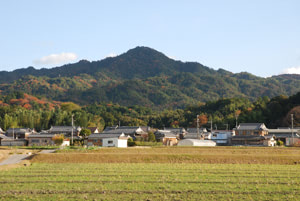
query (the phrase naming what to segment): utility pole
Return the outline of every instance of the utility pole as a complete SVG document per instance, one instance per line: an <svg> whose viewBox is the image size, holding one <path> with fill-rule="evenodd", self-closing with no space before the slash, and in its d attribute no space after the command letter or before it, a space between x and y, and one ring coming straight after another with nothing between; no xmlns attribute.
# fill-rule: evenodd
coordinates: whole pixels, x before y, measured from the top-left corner
<svg viewBox="0 0 300 201"><path fill-rule="evenodd" d="M73 121L74 114L72 114L72 131L71 136L72 134L71 139L71 144L73 147L73 129L74 119Z"/></svg>
<svg viewBox="0 0 300 201"><path fill-rule="evenodd" d="M292 132L292 146L294 146L294 137L293 126L293 122L294 118L293 120L293 114L291 114L291 118Z"/></svg>
<svg viewBox="0 0 300 201"><path fill-rule="evenodd" d="M212 127L213 122L212 122L212 117L210 117L211 119L210 121L211 125L211 131L212 133L213 125Z"/></svg>
<svg viewBox="0 0 300 201"><path fill-rule="evenodd" d="M199 139L199 115L197 115L197 139Z"/></svg>
<svg viewBox="0 0 300 201"><path fill-rule="evenodd" d="M14 125L13 128L13 139L15 139L14 132Z"/></svg>
<svg viewBox="0 0 300 201"><path fill-rule="evenodd" d="M228 130L228 128L229 124L223 124L226 125L226 130Z"/></svg>

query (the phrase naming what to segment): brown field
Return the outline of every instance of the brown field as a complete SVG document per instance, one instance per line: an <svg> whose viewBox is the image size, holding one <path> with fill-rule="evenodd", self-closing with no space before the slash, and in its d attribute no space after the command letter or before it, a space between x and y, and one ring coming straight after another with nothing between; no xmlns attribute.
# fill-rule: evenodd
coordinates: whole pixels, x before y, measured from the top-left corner
<svg viewBox="0 0 300 201"><path fill-rule="evenodd" d="M154 147L152 148L103 148L96 150L61 150L57 153L51 154L38 154L32 157L31 162L36 163L191 163L214 164L287 164L289 165L300 164L300 148L270 147Z"/></svg>

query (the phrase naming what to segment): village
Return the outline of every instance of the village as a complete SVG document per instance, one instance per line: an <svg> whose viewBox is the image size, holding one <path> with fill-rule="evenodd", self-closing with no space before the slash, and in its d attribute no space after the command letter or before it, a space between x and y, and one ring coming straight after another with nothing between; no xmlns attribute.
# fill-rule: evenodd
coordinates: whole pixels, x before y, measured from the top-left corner
<svg viewBox="0 0 300 201"><path fill-rule="evenodd" d="M0 130L0 146L53 146L57 145L64 146L68 146L73 145L89 147L119 147L123 148L129 146L134 146L136 141L149 141L150 139L160 143L165 146L279 146L295 146L300 145L300 127L288 128L281 127L276 129L268 129L264 123L240 123L237 127L232 130L216 130L205 128L170 128L156 129L146 126L119 126L119 125L107 127L101 132L95 127L82 128L77 126L53 126L48 130L43 130L40 132L36 132L35 129L25 128L10 128L6 131ZM82 135L82 129L89 130L89 135Z"/></svg>

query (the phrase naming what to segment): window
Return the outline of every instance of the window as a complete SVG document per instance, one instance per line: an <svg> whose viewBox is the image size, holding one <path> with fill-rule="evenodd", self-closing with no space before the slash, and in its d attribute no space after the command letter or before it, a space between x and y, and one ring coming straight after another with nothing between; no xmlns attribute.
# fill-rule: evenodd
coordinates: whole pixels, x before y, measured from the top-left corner
<svg viewBox="0 0 300 201"><path fill-rule="evenodd" d="M39 143L41 141L38 139L32 139L31 142L34 143Z"/></svg>
<svg viewBox="0 0 300 201"><path fill-rule="evenodd" d="M110 140L109 139L108 144L113 144L113 142L114 141Z"/></svg>
<svg viewBox="0 0 300 201"><path fill-rule="evenodd" d="M213 134L213 137L217 137L217 134Z"/></svg>

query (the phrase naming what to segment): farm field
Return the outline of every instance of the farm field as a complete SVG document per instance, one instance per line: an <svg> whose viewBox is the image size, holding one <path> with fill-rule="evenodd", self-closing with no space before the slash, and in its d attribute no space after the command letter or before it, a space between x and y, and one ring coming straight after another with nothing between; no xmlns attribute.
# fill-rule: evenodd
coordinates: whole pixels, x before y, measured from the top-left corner
<svg viewBox="0 0 300 201"><path fill-rule="evenodd" d="M296 164L300 163L300 148L272 147L155 147L149 148L102 148L94 150L80 149L66 149L60 150L55 154L40 154L35 156L32 160L32 162L55 163L193 163L216 164Z"/></svg>
<svg viewBox="0 0 300 201"><path fill-rule="evenodd" d="M94 150L80 149L66 149L50 154L37 154L29 160L32 165L0 171L0 200L300 200L300 163L300 148L291 148L241 147L158 147L153 148L130 148L126 149L110 148L102 148Z"/></svg>
<svg viewBox="0 0 300 201"><path fill-rule="evenodd" d="M82 200L86 199L91 200L300 200L300 186L299 165L258 165L236 164L170 164L118 163L108 164L104 163L92 164L49 164L37 163L30 166L31 167L18 168L0 172L1 181L0 200L21 200L25 199L34 200Z"/></svg>

